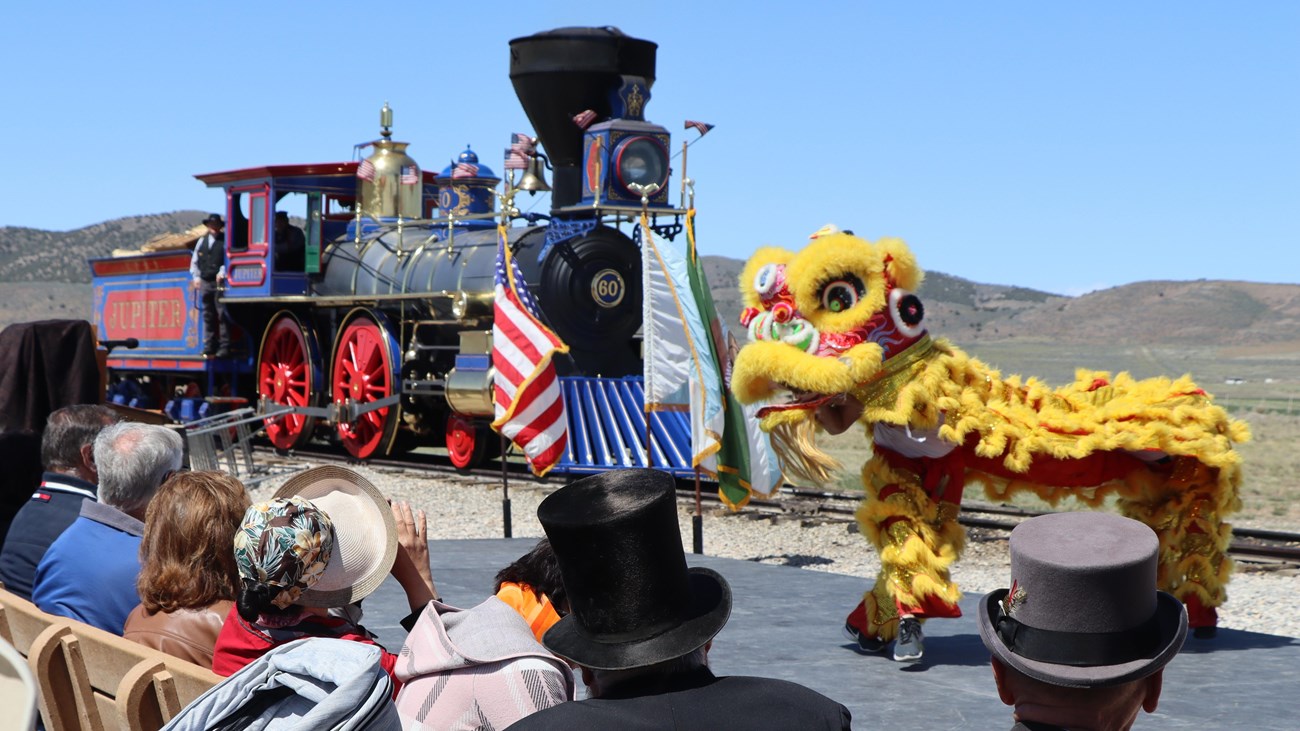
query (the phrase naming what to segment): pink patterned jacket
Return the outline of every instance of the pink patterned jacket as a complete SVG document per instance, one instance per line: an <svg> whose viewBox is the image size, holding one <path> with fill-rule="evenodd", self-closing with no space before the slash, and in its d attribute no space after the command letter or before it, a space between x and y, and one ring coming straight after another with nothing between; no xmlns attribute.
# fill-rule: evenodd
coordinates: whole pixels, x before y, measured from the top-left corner
<svg viewBox="0 0 1300 731"><path fill-rule="evenodd" d="M426 607L412 629L396 663L395 674L404 684L396 699L404 731L504 728L523 717L574 698L574 678L567 664L550 654L538 643L522 617L508 605L493 597L466 611L434 600Z"/></svg>

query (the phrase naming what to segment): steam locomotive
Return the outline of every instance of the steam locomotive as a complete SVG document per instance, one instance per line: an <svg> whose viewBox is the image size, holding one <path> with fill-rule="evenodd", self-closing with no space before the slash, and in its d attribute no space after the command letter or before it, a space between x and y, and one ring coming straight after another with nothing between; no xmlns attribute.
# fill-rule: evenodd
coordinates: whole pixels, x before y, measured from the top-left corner
<svg viewBox="0 0 1300 731"><path fill-rule="evenodd" d="M610 28L565 28L511 40L511 80L544 153L524 144L527 166L518 182L512 169L504 182L469 148L440 173L423 170L392 135L391 109L381 112L381 137L367 144L372 154L357 162L265 166L195 176L210 187L224 189L226 200L226 281L220 298L245 345L228 358L205 357L200 351L202 319L188 285L189 250L92 260L96 322L101 340L138 339L139 348L111 352L107 366L119 377L150 374L169 387L187 377L207 393L254 400L265 416L266 435L278 449L295 449L319 434L331 435L357 460L394 453L423 444L445 446L453 464L466 469L494 456L501 441L491 432L493 292L500 222L508 222L505 239L544 318L571 350L556 359L570 421L570 448L557 471L580 472L646 464L647 434L651 465L674 471L689 472L689 427L683 414L642 412L640 225L644 212L654 235L670 238L681 231L686 211L669 204L670 133L643 115L654 80L657 45ZM273 220L282 211L303 222L304 251L292 262L284 255L288 236ZM549 214L522 214L512 206L516 193L552 190ZM549 187L540 172L545 162L554 175Z"/></svg>

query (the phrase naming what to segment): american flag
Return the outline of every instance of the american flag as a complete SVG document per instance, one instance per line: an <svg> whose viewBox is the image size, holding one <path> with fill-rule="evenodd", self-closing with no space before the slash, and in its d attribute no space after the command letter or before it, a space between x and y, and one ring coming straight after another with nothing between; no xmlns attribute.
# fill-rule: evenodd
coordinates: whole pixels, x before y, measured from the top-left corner
<svg viewBox="0 0 1300 731"><path fill-rule="evenodd" d="M536 149L536 141L529 135L522 133L513 133L511 146L505 151L505 169L510 170L516 169L521 170L526 169L529 161Z"/></svg>
<svg viewBox="0 0 1300 731"><path fill-rule="evenodd" d="M513 147L505 149L505 157L504 168L507 170L522 170L527 168L528 161L528 157L517 150Z"/></svg>
<svg viewBox="0 0 1300 731"><path fill-rule="evenodd" d="M466 162L457 162L453 164L452 178L465 178L477 176L479 169L477 164Z"/></svg>
<svg viewBox="0 0 1300 731"><path fill-rule="evenodd" d="M362 161L358 167L356 174L358 178L365 180L374 180L376 173L374 165L368 159Z"/></svg>
<svg viewBox="0 0 1300 731"><path fill-rule="evenodd" d="M573 117L574 123L581 129L585 130L595 119L597 115L593 110L586 110Z"/></svg>
<svg viewBox="0 0 1300 731"><path fill-rule="evenodd" d="M518 150L526 155L531 155L535 151L536 141L529 135L522 133L513 133L512 138L512 143L511 147Z"/></svg>
<svg viewBox="0 0 1300 731"><path fill-rule="evenodd" d="M715 127L715 125L693 120L686 120L684 128L687 129L694 129L698 131L702 137Z"/></svg>
<svg viewBox="0 0 1300 731"><path fill-rule="evenodd" d="M404 185L414 185L418 184L419 180L418 168L413 165L409 166L402 166L400 170L400 183Z"/></svg>
<svg viewBox="0 0 1300 731"><path fill-rule="evenodd" d="M508 249L504 227L500 227L497 259L495 268L493 346L495 419L492 426L522 449L534 474L541 476L550 470L567 450L567 416L553 360L554 352L568 353L568 347L539 320L537 304L528 291L521 274Z"/></svg>

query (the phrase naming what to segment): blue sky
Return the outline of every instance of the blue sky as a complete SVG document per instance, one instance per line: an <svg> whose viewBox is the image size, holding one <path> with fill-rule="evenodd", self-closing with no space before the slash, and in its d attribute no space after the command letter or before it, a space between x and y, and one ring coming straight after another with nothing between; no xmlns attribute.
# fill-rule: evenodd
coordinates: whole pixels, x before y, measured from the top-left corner
<svg viewBox="0 0 1300 731"><path fill-rule="evenodd" d="M909 241L923 267L983 282L1019 285L1070 294L1147 279L1229 279L1300 283L1300 2L892 2L432 3L254 2L25 3L9 9L0 63L6 70L0 123L12 175L0 181L0 225L66 230L121 216L221 206L221 198L192 175L252 165L350 160L353 144L375 138L381 104L395 108L395 136L426 169L440 169L468 143L494 168L511 132L529 130L508 79L509 39L567 25L610 25L659 44L657 82L646 116L682 138L685 118L717 125L689 154L689 175L696 180L702 252L742 258L763 244L800 248L809 233L830 221L870 238L897 236Z"/></svg>

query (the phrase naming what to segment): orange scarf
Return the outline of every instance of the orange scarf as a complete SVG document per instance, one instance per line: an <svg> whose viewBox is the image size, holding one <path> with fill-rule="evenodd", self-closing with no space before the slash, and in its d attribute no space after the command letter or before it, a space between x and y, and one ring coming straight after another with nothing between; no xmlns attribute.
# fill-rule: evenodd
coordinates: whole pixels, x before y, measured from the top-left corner
<svg viewBox="0 0 1300 731"><path fill-rule="evenodd" d="M546 595L537 593L528 585L503 581L496 597L513 608L525 619L539 643L546 631L561 618Z"/></svg>

